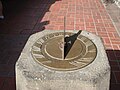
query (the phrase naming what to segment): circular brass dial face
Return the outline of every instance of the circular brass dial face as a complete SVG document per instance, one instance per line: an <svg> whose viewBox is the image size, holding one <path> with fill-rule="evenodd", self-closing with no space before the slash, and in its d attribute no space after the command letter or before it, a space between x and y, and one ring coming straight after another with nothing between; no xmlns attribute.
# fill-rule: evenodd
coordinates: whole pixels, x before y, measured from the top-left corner
<svg viewBox="0 0 120 90"><path fill-rule="evenodd" d="M85 66L90 64L95 58L97 54L97 50L95 45L91 40L86 37L79 34L79 35L73 33L67 32L66 33L64 49L64 54L65 56L63 60L62 55L62 49L61 45L63 37L64 32L56 32L58 33L54 33L46 35L38 39L33 45L31 51L32 57L40 64L48 68L56 70L61 70L65 71L70 70L74 70L79 69L85 67Z"/></svg>

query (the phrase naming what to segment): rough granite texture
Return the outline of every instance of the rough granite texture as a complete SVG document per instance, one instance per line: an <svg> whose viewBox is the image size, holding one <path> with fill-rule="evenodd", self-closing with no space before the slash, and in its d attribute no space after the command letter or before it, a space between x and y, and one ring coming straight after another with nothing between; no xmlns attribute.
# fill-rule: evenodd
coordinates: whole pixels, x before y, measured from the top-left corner
<svg viewBox="0 0 120 90"><path fill-rule="evenodd" d="M44 67L39 64L34 60L33 59L30 52L31 52L31 48L32 46L35 42L37 40L41 37L47 34L49 34L55 32L60 32L62 31L47 30L31 35L26 44L17 62L16 63L16 86L17 90L109 90L110 76L110 68L107 56L105 52L104 46L103 46L101 38L93 34L86 31L82 31L82 35L87 37L94 42L97 48L97 55L95 59L92 63L85 67L81 69L70 71L58 71L49 69ZM78 32L77 30L73 32ZM72 32L74 31L70 31L68 32Z"/></svg>

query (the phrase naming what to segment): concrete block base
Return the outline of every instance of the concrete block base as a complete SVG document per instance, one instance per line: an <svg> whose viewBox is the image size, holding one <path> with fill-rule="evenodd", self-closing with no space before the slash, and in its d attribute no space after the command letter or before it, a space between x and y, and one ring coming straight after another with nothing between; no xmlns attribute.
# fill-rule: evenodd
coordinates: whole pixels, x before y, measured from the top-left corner
<svg viewBox="0 0 120 90"><path fill-rule="evenodd" d="M84 36L88 37L96 45L97 49L97 55L95 59L92 63L85 67L80 69L69 71L62 71L52 70L41 65L34 60L31 55L31 48L32 46L35 42L37 40L41 37L47 34L49 34L55 32L59 32L57 31L50 30L46 30L32 35L27 42L16 64L16 84L17 90L109 90L110 76L110 68L107 56L106 55L104 47L102 43L101 38L93 34L86 31L82 31L81 34ZM70 31L68 32L72 32L74 31ZM75 31L73 32L77 32L79 31ZM63 31L58 31L61 32Z"/></svg>

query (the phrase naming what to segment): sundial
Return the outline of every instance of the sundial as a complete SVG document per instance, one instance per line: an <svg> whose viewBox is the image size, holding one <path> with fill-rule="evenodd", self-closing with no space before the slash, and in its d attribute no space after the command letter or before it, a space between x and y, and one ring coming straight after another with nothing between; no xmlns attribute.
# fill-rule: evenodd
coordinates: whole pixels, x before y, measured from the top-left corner
<svg viewBox="0 0 120 90"><path fill-rule="evenodd" d="M86 90L109 90L110 72L110 68L107 56L105 50L104 46L100 37L85 30L73 30L75 31L69 30L64 30L60 30L59 31L55 30L45 30L34 34L30 36L24 48L21 53L20 57L16 63L16 69L15 67L16 73L16 86L17 90L35 90L33 89L42 90L77 90L81 89Z"/></svg>
<svg viewBox="0 0 120 90"><path fill-rule="evenodd" d="M63 32L59 32L48 34L40 38L33 44L31 52L32 55L35 60L36 61L40 64L48 68L56 70L62 70L64 71L69 70L73 70L82 68L88 65L92 62L93 62L97 54L97 50L95 45L91 40L84 36L80 35L81 31L77 32L79 33Z"/></svg>
<svg viewBox="0 0 120 90"><path fill-rule="evenodd" d="M90 64L95 58L97 54L97 50L95 45L91 40L84 36L80 34L82 32L80 31L76 32L78 33L66 32L65 29L65 22L64 24L64 31L62 32L58 32L45 35L37 40L33 45L32 48L31 52L32 56L35 60L36 61L40 64L48 68L56 70L63 70L63 71L79 69L84 67Z"/></svg>

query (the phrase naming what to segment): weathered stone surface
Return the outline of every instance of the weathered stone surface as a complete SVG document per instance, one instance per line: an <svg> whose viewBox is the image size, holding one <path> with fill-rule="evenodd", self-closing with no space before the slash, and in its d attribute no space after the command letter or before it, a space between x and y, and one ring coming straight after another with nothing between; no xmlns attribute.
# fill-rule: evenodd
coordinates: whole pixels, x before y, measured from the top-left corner
<svg viewBox="0 0 120 90"><path fill-rule="evenodd" d="M101 0L102 2L107 4L108 3L115 3L120 9L120 0Z"/></svg>
<svg viewBox="0 0 120 90"><path fill-rule="evenodd" d="M103 46L101 38L97 36L86 31L82 31L81 34L84 36L88 37L96 45L97 49L97 55L95 59L92 63L85 67L77 70L69 71L62 71L52 70L42 66L33 60L33 59L30 52L31 52L31 48L32 46L35 42L37 40L41 37L47 34L49 34L55 32L63 32L61 31L46 30L32 35L28 40L17 62L16 63L16 84L17 90L109 90L110 74L110 68L109 64L108 59L105 52L104 46ZM69 32L73 32L73 31L69 31ZM78 32L76 31L74 31L74 32Z"/></svg>
<svg viewBox="0 0 120 90"><path fill-rule="evenodd" d="M115 2L120 9L120 0L115 0Z"/></svg>

